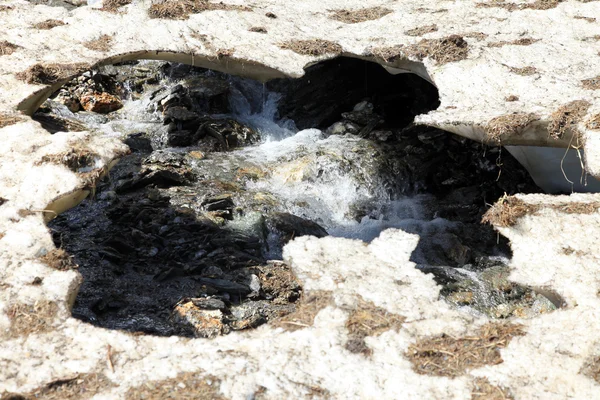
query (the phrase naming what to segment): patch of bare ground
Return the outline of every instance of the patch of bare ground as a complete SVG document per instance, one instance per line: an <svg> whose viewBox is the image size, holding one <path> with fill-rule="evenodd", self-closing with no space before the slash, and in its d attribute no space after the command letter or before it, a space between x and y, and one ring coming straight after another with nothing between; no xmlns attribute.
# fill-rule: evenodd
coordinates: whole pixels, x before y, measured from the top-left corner
<svg viewBox="0 0 600 400"><path fill-rule="evenodd" d="M12 6L0 5L0 12L3 12L12 10L13 8Z"/></svg>
<svg viewBox="0 0 600 400"><path fill-rule="evenodd" d="M339 54L342 52L342 48L338 43L320 39L311 39L309 40L293 40L285 42L280 45L280 48L290 50L298 54L304 55L317 56L328 54Z"/></svg>
<svg viewBox="0 0 600 400"><path fill-rule="evenodd" d="M551 115L549 124L547 129L551 136L556 139L562 138L566 133L575 133L577 130L577 125L585 116L591 104L587 101L583 100L574 100L560 107L554 112Z"/></svg>
<svg viewBox="0 0 600 400"><path fill-rule="evenodd" d="M0 42L0 56L3 55L11 55L15 50L19 48L20 47L16 45L5 40L1 41Z"/></svg>
<svg viewBox="0 0 600 400"><path fill-rule="evenodd" d="M89 69L89 65L85 63L61 64L54 63L50 64L42 64L38 63L30 67L26 70L16 74L17 78L22 80L30 84L53 84L77 75Z"/></svg>
<svg viewBox="0 0 600 400"><path fill-rule="evenodd" d="M51 154L43 156L41 160L36 163L38 165L45 163L63 164L76 173L79 169L88 167L93 164L98 156L96 154L84 149L72 148L64 152L57 154Z"/></svg>
<svg viewBox="0 0 600 400"><path fill-rule="evenodd" d="M582 368L579 373L584 375L592 379L600 384L600 356L594 356L587 361Z"/></svg>
<svg viewBox="0 0 600 400"><path fill-rule="evenodd" d="M129 4L133 1L131 0L103 0L102 5L102 9L100 10L111 12L116 12L119 8Z"/></svg>
<svg viewBox="0 0 600 400"><path fill-rule="evenodd" d="M582 84L584 89L593 90L600 90L600 75L595 77L587 79L581 81Z"/></svg>
<svg viewBox="0 0 600 400"><path fill-rule="evenodd" d="M505 0L492 0L485 3L477 3L476 7L485 8L502 8L508 11L515 11L528 9L535 10L544 10L553 9L566 0L537 0L531 3L519 3L505 2Z"/></svg>
<svg viewBox="0 0 600 400"><path fill-rule="evenodd" d="M471 400L510 400L514 399L514 398L508 389L497 386L491 384L487 378L478 377L473 380L473 386L471 394Z"/></svg>
<svg viewBox="0 0 600 400"><path fill-rule="evenodd" d="M220 393L220 380L214 377L196 373L187 372L179 374L176 378L159 381L147 381L142 386L130 388L125 395L125 400L164 400L168 399L177 400L224 400L225 398Z"/></svg>
<svg viewBox="0 0 600 400"><path fill-rule="evenodd" d="M507 45L528 46L540 40L541 39L525 38L520 38L522 39L518 39L511 41L501 41L488 43L487 47L502 47Z"/></svg>
<svg viewBox="0 0 600 400"><path fill-rule="evenodd" d="M365 338L369 336L377 336L389 330L399 330L404 322L405 318L399 315L390 313L386 310L376 306L372 303L361 298L356 305L350 312L346 324L348 331L348 339L345 345L346 349L353 353L359 353L367 356L371 354L372 350L366 345Z"/></svg>
<svg viewBox="0 0 600 400"><path fill-rule="evenodd" d="M204 0L165 0L151 5L148 11L148 15L152 18L167 19L188 19L190 15L200 13L205 11L224 10L253 11L250 7L235 5L225 4L222 2L214 3Z"/></svg>
<svg viewBox="0 0 600 400"><path fill-rule="evenodd" d="M54 19L49 19L32 25L33 28L43 30L48 30L59 26L63 26L67 24L66 23L62 21Z"/></svg>
<svg viewBox="0 0 600 400"><path fill-rule="evenodd" d="M594 130L600 130L600 113L593 115L587 120L585 125L587 129Z"/></svg>
<svg viewBox="0 0 600 400"><path fill-rule="evenodd" d="M255 26L255 27L248 28L250 32L261 33L268 33L267 29L265 27Z"/></svg>
<svg viewBox="0 0 600 400"><path fill-rule="evenodd" d="M364 22L371 20L376 20L381 18L386 15L390 14L392 10L382 7L372 7L368 8L354 10L349 10L343 9L331 10L331 14L330 18L344 23L351 24L359 23Z"/></svg>
<svg viewBox="0 0 600 400"><path fill-rule="evenodd" d="M406 31L404 33L409 36L421 36L425 34L438 31L438 28L436 24L430 24L432 25L427 25L419 27L414 28Z"/></svg>
<svg viewBox="0 0 600 400"><path fill-rule="evenodd" d="M507 66L510 70L513 73L522 76L529 76L533 75L538 72L536 68L532 66L522 67L521 68L517 67L513 67Z"/></svg>
<svg viewBox="0 0 600 400"><path fill-rule="evenodd" d="M328 306L333 304L333 298L331 292L323 291L315 291L303 296L297 304L297 310L277 320L273 321L273 325L289 331L293 331L312 326L314 322L314 319L320 311Z"/></svg>
<svg viewBox="0 0 600 400"><path fill-rule="evenodd" d="M62 271L74 269L79 267L74 263L73 259L65 250L61 249L55 249L50 251L39 259L41 262L54 269Z"/></svg>
<svg viewBox="0 0 600 400"><path fill-rule="evenodd" d="M115 386L105 375L96 373L90 373L86 374L79 374L74 377L57 380L50 383L41 388L25 394L15 394L9 393L2 396L1 400L32 400L36 399L53 400L83 400L90 399L98 393Z"/></svg>
<svg viewBox="0 0 600 400"><path fill-rule="evenodd" d="M113 39L108 35L105 34L96 39L85 42L84 45L88 49L101 52L106 52L110 50Z"/></svg>
<svg viewBox="0 0 600 400"><path fill-rule="evenodd" d="M33 333L43 333L49 331L53 328L52 324L57 314L59 309L55 302L47 301L39 301L33 304L14 304L7 309L7 314L11 322L9 335L13 337L26 336Z"/></svg>
<svg viewBox="0 0 600 400"><path fill-rule="evenodd" d="M475 335L458 338L443 334L437 337L420 339L417 343L411 345L405 354L413 365L414 370L419 374L428 375L455 377L463 375L469 370L475 369L488 365L496 365L503 362L500 353L500 349L505 348L514 337L525 335L521 325L502 323L488 323L479 329Z"/></svg>
<svg viewBox="0 0 600 400"><path fill-rule="evenodd" d="M520 135L529 124L539 119L536 115L529 113L530 114L520 113L516 113L512 114L508 114L499 116L492 119L485 126L485 130L489 140L498 143L500 143L502 139L515 136Z"/></svg>
<svg viewBox="0 0 600 400"><path fill-rule="evenodd" d="M24 120L24 117L20 115L16 114L0 113L0 128L3 128L7 126L15 124Z"/></svg>
<svg viewBox="0 0 600 400"><path fill-rule="evenodd" d="M491 224L498 227L507 227L514 226L520 218L528 214L532 214L538 211L540 206L528 204L521 200L513 196L507 196L505 195L498 200L482 217L482 222Z"/></svg>

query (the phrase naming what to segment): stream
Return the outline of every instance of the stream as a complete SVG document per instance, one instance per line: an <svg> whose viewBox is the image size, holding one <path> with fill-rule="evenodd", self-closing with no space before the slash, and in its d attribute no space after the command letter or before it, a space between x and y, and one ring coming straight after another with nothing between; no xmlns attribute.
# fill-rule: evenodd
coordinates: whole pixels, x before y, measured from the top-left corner
<svg viewBox="0 0 600 400"><path fill-rule="evenodd" d="M51 97L33 117L51 132L83 129L121 138L132 150L111 172L111 178L96 184L95 196L49 223L56 245L72 254L84 279L73 310L74 317L107 328L154 334L209 337L258 326L293 311L303 290L281 257L284 244L301 235L345 237L370 242L387 228L398 228L421 237L411 259L422 272L434 274L444 299L463 311L492 318L530 318L558 307L538 291L509 282L510 248L506 240L480 221L485 210L504 194L540 192L522 166L501 148L485 146L430 127L412 125L413 117L438 106L436 88L414 76L392 76L375 64L343 59L310 68L303 79L261 83L199 68L153 61L137 62L86 72ZM92 104L98 111L81 110L82 104Z"/></svg>

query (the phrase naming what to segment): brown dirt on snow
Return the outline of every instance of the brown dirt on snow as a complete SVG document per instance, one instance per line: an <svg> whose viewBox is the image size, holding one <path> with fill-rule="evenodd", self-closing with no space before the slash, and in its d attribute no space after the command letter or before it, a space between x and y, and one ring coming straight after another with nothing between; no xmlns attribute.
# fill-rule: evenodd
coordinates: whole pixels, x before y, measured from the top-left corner
<svg viewBox="0 0 600 400"><path fill-rule="evenodd" d="M418 43L407 48L407 54L421 60L428 57L433 59L439 64L444 64L450 62L454 62L466 59L468 55L468 44L460 35L452 35L447 37L439 39L423 39Z"/></svg>
<svg viewBox="0 0 600 400"><path fill-rule="evenodd" d="M62 271L74 269L79 268L74 262L72 256L68 254L65 250L61 249L54 249L38 259L48 266L54 269Z"/></svg>
<svg viewBox="0 0 600 400"><path fill-rule="evenodd" d="M54 381L42 387L26 394L13 394L9 393L2 396L1 400L32 400L36 399L53 400L85 400L90 398L98 393L115 386L105 375L96 373L89 373L87 374L79 374L74 377Z"/></svg>
<svg viewBox="0 0 600 400"><path fill-rule="evenodd" d="M577 130L577 125L585 116L591 104L587 101L583 100L574 100L560 107L554 112L552 113L548 127L548 131L553 138L557 139L561 138L568 133L575 133Z"/></svg>
<svg viewBox="0 0 600 400"><path fill-rule="evenodd" d="M447 37L436 39L423 39L417 43L412 45L406 46L401 45L388 47L376 48L371 51L372 55L380 58L386 62L390 62L402 57L408 57L417 59L421 61L426 58L430 58L441 64L463 60L467 58L469 49L468 44L461 35L452 35Z"/></svg>
<svg viewBox="0 0 600 400"><path fill-rule="evenodd" d="M420 374L426 375L456 377L464 375L467 371L489 365L496 365L503 362L500 353L500 349L505 348L514 337L525 335L521 325L497 323L489 323L482 327L472 336L457 338L444 334L440 336L431 338L425 338L410 346L406 355L413 365L414 370Z"/></svg>
<svg viewBox="0 0 600 400"><path fill-rule="evenodd" d="M66 166L73 171L76 172L81 168L89 167L95 160L97 156L96 154L84 149L71 148L67 151L57 154L44 155L41 160L37 162L37 164L48 163L61 164Z"/></svg>
<svg viewBox="0 0 600 400"><path fill-rule="evenodd" d="M289 331L293 331L312 326L314 322L314 319L320 311L328 306L333 304L333 298L331 292L323 291L315 291L303 296L297 304L296 312L288 314L277 320L273 321L273 326L283 328Z"/></svg>
<svg viewBox="0 0 600 400"><path fill-rule="evenodd" d="M539 119L533 114L520 114L516 113L514 114L508 114L499 116L492 119L488 122L484 128L489 139L498 143L500 143L502 139L518 135L531 123Z"/></svg>
<svg viewBox="0 0 600 400"><path fill-rule="evenodd" d="M59 310L55 302L48 301L39 301L33 304L14 304L7 309L7 314L11 322L9 335L13 337L27 336L33 333L40 333L47 332L53 329L52 324Z"/></svg>
<svg viewBox="0 0 600 400"><path fill-rule="evenodd" d="M342 52L342 47L338 44L330 41L318 39L313 39L311 40L294 40L282 43L279 48L295 51L295 53L303 55L318 56L329 54L338 54Z"/></svg>
<svg viewBox="0 0 600 400"><path fill-rule="evenodd" d="M131 0L103 0L102 6L103 4L102 10L105 11L111 12L115 12L121 7L129 4L133 1Z"/></svg>
<svg viewBox="0 0 600 400"><path fill-rule="evenodd" d="M505 2L505 0L492 0L485 3L477 3L477 7L484 8L502 8L507 10L511 12L514 11L529 9L534 10L545 10L552 9L556 7L565 0L537 0L532 3L519 3Z"/></svg>
<svg viewBox="0 0 600 400"><path fill-rule="evenodd" d="M593 90L600 90L600 75L595 77L587 79L581 81L584 89Z"/></svg>
<svg viewBox="0 0 600 400"><path fill-rule="evenodd" d="M367 8L355 10L349 10L343 9L331 10L332 14L329 18L349 24L359 23L364 22L371 20L376 20L381 18L386 15L390 14L392 10L382 7L370 7L372 8Z"/></svg>
<svg viewBox="0 0 600 400"><path fill-rule="evenodd" d="M421 36L425 34L438 31L438 29L437 25L433 24L432 25L428 25L415 28L405 31L404 33L409 36Z"/></svg>
<svg viewBox="0 0 600 400"><path fill-rule="evenodd" d="M16 114L0 113L0 128L3 128L10 125L20 122L24 120L24 117L20 115Z"/></svg>
<svg viewBox="0 0 600 400"><path fill-rule="evenodd" d="M528 214L534 214L543 209L550 209L567 214L578 214L587 215L595 213L600 209L600 202L592 202L588 203L580 202L569 202L561 204L545 205L529 204L514 196L507 196L505 195L496 202L484 215L482 219L482 223L490 223L495 226L502 227L507 227L514 226L518 221L518 219Z"/></svg>
<svg viewBox="0 0 600 400"><path fill-rule="evenodd" d="M521 200L513 196L507 196L505 195L496 202L484 215L482 219L482 223L489 223L495 226L502 227L507 227L515 225L517 223L518 219L528 214L534 213L539 210L539 206L528 204Z"/></svg>
<svg viewBox="0 0 600 400"><path fill-rule="evenodd" d="M265 27L255 26L255 27L248 28L250 32L261 33L268 33L267 29Z"/></svg>
<svg viewBox="0 0 600 400"><path fill-rule="evenodd" d="M587 120L585 125L587 129L594 130L600 130L600 113L593 115Z"/></svg>
<svg viewBox="0 0 600 400"><path fill-rule="evenodd" d="M192 373L188 372L179 374L176 378L159 381L150 381L146 382L141 386L129 389L125 396L125 400L165 400L169 399L176 400L224 400L225 398L220 393L220 381L214 377L210 376L204 376L200 373Z"/></svg>
<svg viewBox="0 0 600 400"><path fill-rule="evenodd" d="M492 42L487 45L489 47L502 47L507 45L528 46L540 40L541 39L525 38L515 40L511 41L504 41Z"/></svg>
<svg viewBox="0 0 600 400"><path fill-rule="evenodd" d="M113 39L108 35L103 35L99 37L99 38L85 42L84 45L87 48L96 51L102 52L106 52L110 50Z"/></svg>
<svg viewBox="0 0 600 400"><path fill-rule="evenodd" d="M63 26L67 24L66 23L62 21L54 19L49 19L32 25L33 28L43 30L48 30L59 26Z"/></svg>
<svg viewBox="0 0 600 400"><path fill-rule="evenodd" d="M479 377L474 379L473 384L471 395L471 400L510 400L514 399L514 398L508 389L493 385L485 378Z"/></svg>
<svg viewBox="0 0 600 400"><path fill-rule="evenodd" d="M536 68L532 66L522 67L521 68L517 67L509 67L508 65L508 67L512 73L522 76L528 76L533 75L538 72Z"/></svg>
<svg viewBox="0 0 600 400"><path fill-rule="evenodd" d="M595 356L590 359L586 362L582 368L579 373L584 375L592 379L600 384L600 356Z"/></svg>
<svg viewBox="0 0 600 400"><path fill-rule="evenodd" d="M16 45L5 40L1 41L0 42L0 56L3 55L11 55L15 50L19 48L20 47Z"/></svg>
<svg viewBox="0 0 600 400"><path fill-rule="evenodd" d="M38 63L30 67L26 70L16 74L17 78L22 80L30 84L53 84L74 76L79 74L89 69L89 65L84 63L64 64L59 64L55 63L49 64L42 64Z"/></svg>
<svg viewBox="0 0 600 400"><path fill-rule="evenodd" d="M226 10L251 11L252 9L248 7L236 5L232 5L221 3L214 3L204 0L166 0L154 4L149 8L148 13L151 18L170 19L188 19L190 15L200 13L205 11Z"/></svg>
<svg viewBox="0 0 600 400"><path fill-rule="evenodd" d="M397 314L393 314L382 308L376 306L372 303L361 298L358 302L354 309L351 310L346 324L348 331L348 340L345 345L346 349L353 353L360 353L364 355L370 355L372 351L365 342L365 338L369 336L377 336L389 330L399 330L404 322L405 318Z"/></svg>

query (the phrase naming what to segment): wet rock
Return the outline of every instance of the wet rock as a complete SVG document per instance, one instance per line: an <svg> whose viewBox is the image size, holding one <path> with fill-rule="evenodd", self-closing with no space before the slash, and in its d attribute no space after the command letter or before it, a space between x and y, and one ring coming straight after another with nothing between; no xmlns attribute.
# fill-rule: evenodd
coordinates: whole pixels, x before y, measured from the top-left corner
<svg viewBox="0 0 600 400"><path fill-rule="evenodd" d="M197 137L201 139L208 136L216 140L218 145L213 150L227 150L252 144L258 142L260 138L259 134L255 130L236 121L231 119L220 120L214 119L210 119L200 125L196 133Z"/></svg>
<svg viewBox="0 0 600 400"><path fill-rule="evenodd" d="M193 298L189 300L197 307L204 310L222 310L226 308L225 304L222 300L215 298Z"/></svg>
<svg viewBox="0 0 600 400"><path fill-rule="evenodd" d="M207 211L226 210L231 210L234 206L234 202L229 194L222 195L210 198L204 200L201 204Z"/></svg>
<svg viewBox="0 0 600 400"><path fill-rule="evenodd" d="M195 77L186 80L184 83L187 87L188 96L193 99L194 108L210 114L224 114L230 112L229 103L229 94L230 86L228 81L214 77Z"/></svg>
<svg viewBox="0 0 600 400"><path fill-rule="evenodd" d="M80 102L83 108L87 111L94 112L102 114L106 114L117 110L123 107L121 100L117 97L113 95L106 93L95 93L84 95L80 98Z"/></svg>
<svg viewBox="0 0 600 400"><path fill-rule="evenodd" d="M186 165L185 154L177 152L162 150L156 150L143 160L143 164L154 164L166 167L180 168Z"/></svg>
<svg viewBox="0 0 600 400"><path fill-rule="evenodd" d="M509 281L510 268L503 265L497 265L477 272L477 266L467 266L463 269L457 269L445 267L428 270L436 275L436 282L444 274L447 278L441 293L447 301L458 306L467 306L476 311L492 318L507 318L511 317L526 318L531 318L543 313L554 311L558 308L551 300L532 289Z"/></svg>
<svg viewBox="0 0 600 400"><path fill-rule="evenodd" d="M328 235L327 231L317 223L288 213L276 212L267 216L266 220L266 224L270 232L271 246L275 245L276 249L271 249L271 251L275 251L274 255L277 255L284 245L295 237L305 236L309 236L323 237Z"/></svg>
<svg viewBox="0 0 600 400"><path fill-rule="evenodd" d="M189 185L193 180L193 174L188 170L160 169L155 169L145 168L133 177L133 178L125 180L119 183L116 188L116 193L123 193L139 189L151 185L156 187L165 188L183 185Z"/></svg>
<svg viewBox="0 0 600 400"><path fill-rule="evenodd" d="M80 110L81 106L78 98L77 98L67 91L63 90L64 91L60 91L55 100L56 101L66 106L68 110L74 113Z"/></svg>
<svg viewBox="0 0 600 400"><path fill-rule="evenodd" d="M189 121L194 120L198 118L198 114L195 113L183 107L179 106L174 106L169 108L164 112L165 122L167 123L171 121Z"/></svg>
<svg viewBox="0 0 600 400"><path fill-rule="evenodd" d="M150 138L143 132L129 134L123 142L129 146L132 152L140 152L144 153L151 152L153 150Z"/></svg>
<svg viewBox="0 0 600 400"><path fill-rule="evenodd" d="M350 121L338 121L329 127L325 132L326 136L334 135L357 134L360 130L360 126L357 124Z"/></svg>
<svg viewBox="0 0 600 400"><path fill-rule="evenodd" d="M245 295L251 292L248 286L244 285L231 281L223 279L205 278L195 278L195 280L205 285L212 287L218 291L241 295Z"/></svg>
<svg viewBox="0 0 600 400"><path fill-rule="evenodd" d="M192 145L195 141L195 136L193 132L186 130L181 130L179 131L169 132L167 136L167 145L175 147L183 147Z"/></svg>

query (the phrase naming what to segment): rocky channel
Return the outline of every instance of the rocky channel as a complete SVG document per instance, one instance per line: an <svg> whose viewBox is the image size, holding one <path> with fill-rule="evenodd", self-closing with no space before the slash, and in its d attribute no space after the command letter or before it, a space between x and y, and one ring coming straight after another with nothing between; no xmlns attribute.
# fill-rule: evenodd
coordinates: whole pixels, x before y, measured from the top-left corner
<svg viewBox="0 0 600 400"><path fill-rule="evenodd" d="M421 237L411 259L423 273L432 273L441 288L441 296L463 311L494 318L531 317L560 308L561 300L546 292L514 284L508 280L510 251L506 240L480 221L487 208L505 194L540 192L525 170L501 147L486 146L431 127L412 125L413 118L439 106L436 87L411 74L391 75L377 64L341 58L312 66L301 80L281 79L264 84L190 66L161 62L134 62L88 71L59 90L33 116L49 131L93 129L98 135L118 135L132 150L94 190L95 196L49 223L56 245L73 257L84 279L73 309L73 316L99 326L149 334L209 337L258 326L293 312L303 292L288 265L281 261L283 246L293 238L304 235L349 237L369 241L391 226ZM85 173L93 169L93 157L72 152L64 157L75 160L77 172Z"/></svg>

